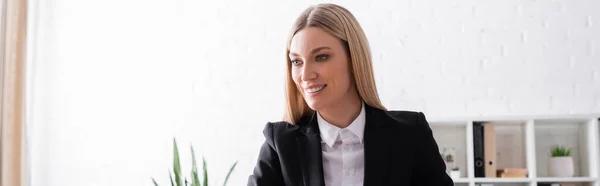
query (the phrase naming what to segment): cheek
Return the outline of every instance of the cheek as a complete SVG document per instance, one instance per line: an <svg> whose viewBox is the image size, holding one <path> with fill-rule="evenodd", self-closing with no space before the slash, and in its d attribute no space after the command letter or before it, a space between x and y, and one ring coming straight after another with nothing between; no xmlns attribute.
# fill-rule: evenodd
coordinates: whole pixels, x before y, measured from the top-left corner
<svg viewBox="0 0 600 186"><path fill-rule="evenodd" d="M342 63L337 64L335 68L331 68L328 73L332 75L331 76L334 82L342 89L348 88L351 83L351 75L350 75L348 66L342 62Z"/></svg>
<svg viewBox="0 0 600 186"><path fill-rule="evenodd" d="M299 86L301 81L301 77L300 73L296 70L295 70L292 68L290 72L291 72L291 77L295 85L298 89L300 89Z"/></svg>
<svg viewBox="0 0 600 186"><path fill-rule="evenodd" d="M300 79L300 76L298 72L296 72L298 71L292 68L290 72L291 72L291 77L295 84L298 84Z"/></svg>

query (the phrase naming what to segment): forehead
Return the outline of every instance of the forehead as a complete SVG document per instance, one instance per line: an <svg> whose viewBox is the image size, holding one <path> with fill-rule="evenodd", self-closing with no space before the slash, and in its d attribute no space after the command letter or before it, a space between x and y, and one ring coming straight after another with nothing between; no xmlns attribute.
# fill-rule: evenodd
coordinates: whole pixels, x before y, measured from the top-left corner
<svg viewBox="0 0 600 186"><path fill-rule="evenodd" d="M291 41L290 46L290 53L296 53L302 55L308 55L311 50L316 48L325 46L329 47L333 50L341 49L342 45L339 39L320 28L316 27L308 27L300 30L294 35Z"/></svg>

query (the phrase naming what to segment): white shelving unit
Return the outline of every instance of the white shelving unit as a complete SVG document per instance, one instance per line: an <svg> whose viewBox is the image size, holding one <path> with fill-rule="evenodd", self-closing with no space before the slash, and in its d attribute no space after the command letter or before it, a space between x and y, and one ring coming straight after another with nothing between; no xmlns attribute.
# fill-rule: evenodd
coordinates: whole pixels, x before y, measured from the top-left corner
<svg viewBox="0 0 600 186"><path fill-rule="evenodd" d="M579 186L600 186L600 160L599 151L600 147L599 140L600 133L599 124L600 113L596 114L582 115L548 116L493 117L461 118L432 118L428 119L437 143L441 150L445 148L455 148L455 162L461 172L461 178L454 180L456 186L473 186L491 183L497 186L536 186L540 183L574 183ZM483 178L474 176L473 122L483 122L495 124L496 132L497 168L526 168L528 172L528 178ZM550 148L555 145L563 145L571 148L575 171L575 176L566 178L554 177L549 177L547 171L547 164L550 154Z"/></svg>

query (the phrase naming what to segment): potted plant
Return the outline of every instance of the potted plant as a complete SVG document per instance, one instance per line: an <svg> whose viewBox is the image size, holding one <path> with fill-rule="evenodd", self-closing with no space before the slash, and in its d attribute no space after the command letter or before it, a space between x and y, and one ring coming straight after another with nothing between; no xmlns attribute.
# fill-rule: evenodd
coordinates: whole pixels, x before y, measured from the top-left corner
<svg viewBox="0 0 600 186"><path fill-rule="evenodd" d="M189 180L183 176L181 170L179 154L178 150L177 143L174 138L173 146L174 144L173 165L173 172L169 171L170 186L208 186L208 175L206 162L203 156L203 161L203 183L201 183L198 174L197 166L193 147L191 147L192 163L192 168L190 176L190 180ZM236 161L232 166L227 174L223 184L225 186L232 172L237 164ZM153 177L152 179L154 186L159 186L155 179Z"/></svg>
<svg viewBox="0 0 600 186"><path fill-rule="evenodd" d="M571 156L571 149L569 148L557 145L558 146L554 146L551 150L551 158L549 159L548 168L548 172L550 176L555 177L572 177L574 173L573 160Z"/></svg>
<svg viewBox="0 0 600 186"><path fill-rule="evenodd" d="M452 179L456 179L460 178L461 175L459 167L456 166L452 168L450 172L450 176Z"/></svg>
<svg viewBox="0 0 600 186"><path fill-rule="evenodd" d="M446 166L446 173L450 175L454 174L458 174L459 177L460 175L460 171L457 170L459 169L456 165L454 157L455 153L455 149L453 147L449 153L446 148L443 148L443 152L440 152L440 155L444 161ZM456 172L455 170L456 168Z"/></svg>
<svg viewBox="0 0 600 186"><path fill-rule="evenodd" d="M453 163L454 161L454 159L452 154L447 154L446 157L446 162Z"/></svg>

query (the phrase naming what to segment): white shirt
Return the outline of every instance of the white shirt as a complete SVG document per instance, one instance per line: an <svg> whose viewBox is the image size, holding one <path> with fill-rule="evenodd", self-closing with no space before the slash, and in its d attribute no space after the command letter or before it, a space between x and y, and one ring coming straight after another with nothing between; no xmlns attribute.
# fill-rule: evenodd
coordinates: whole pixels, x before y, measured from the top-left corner
<svg viewBox="0 0 600 186"><path fill-rule="evenodd" d="M318 124L321 138L324 179L326 186L363 186L364 170L364 146L363 142L365 123L365 108L363 103L359 116L347 127L342 129L326 121L317 113Z"/></svg>

